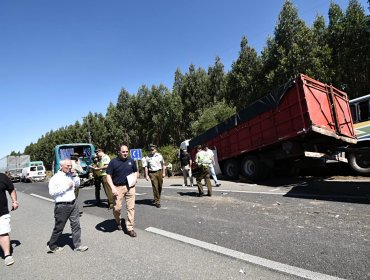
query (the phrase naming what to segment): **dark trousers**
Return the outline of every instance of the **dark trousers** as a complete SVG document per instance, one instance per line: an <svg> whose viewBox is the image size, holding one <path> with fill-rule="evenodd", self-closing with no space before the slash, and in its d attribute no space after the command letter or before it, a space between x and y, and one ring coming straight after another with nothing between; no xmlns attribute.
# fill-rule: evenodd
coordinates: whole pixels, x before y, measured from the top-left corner
<svg viewBox="0 0 370 280"><path fill-rule="evenodd" d="M160 198L162 190L163 181L162 170L160 170L153 172L149 172L149 176L151 181L154 199L155 200L155 204L160 204Z"/></svg>
<svg viewBox="0 0 370 280"><path fill-rule="evenodd" d="M212 187L210 179L210 172L208 167L201 166L200 169L199 174L198 174L196 179L198 187L199 194L203 194L203 186L201 182L202 179L205 179L208 191L208 195L212 195Z"/></svg>
<svg viewBox="0 0 370 280"><path fill-rule="evenodd" d="M57 242L64 229L66 223L69 218L70 224L72 232L72 236L73 244L75 248L79 247L81 244L81 231L79 217L79 212L77 199L73 204L56 204L54 210L55 225L52 234L48 243L50 249L54 249L58 247Z"/></svg>
<svg viewBox="0 0 370 280"><path fill-rule="evenodd" d="M100 177L96 176L95 175L94 180L95 193L95 197L96 203L100 204L99 203L101 202L100 194L101 186L101 182Z"/></svg>

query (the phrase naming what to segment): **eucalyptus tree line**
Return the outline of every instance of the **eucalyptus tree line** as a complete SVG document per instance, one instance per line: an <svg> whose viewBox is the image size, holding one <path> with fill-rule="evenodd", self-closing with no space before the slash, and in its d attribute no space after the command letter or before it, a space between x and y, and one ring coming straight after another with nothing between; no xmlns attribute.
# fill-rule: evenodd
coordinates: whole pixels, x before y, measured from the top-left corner
<svg viewBox="0 0 370 280"><path fill-rule="evenodd" d="M278 17L273 36L269 37L261 54L257 54L254 48L248 45L247 37L243 36L240 43L240 51L228 72L225 71L220 57L216 57L213 65L208 67L208 71L191 63L186 73L182 73L179 69L175 70L173 88L169 89L162 85L149 87L143 84L134 95L123 89L119 92L116 104L110 103L105 115L91 112L80 122L46 133L38 141L27 146L24 153L29 154L33 160L42 160L50 167L52 162L51 151L56 144L75 142L91 142L112 154L120 143L124 142L135 148L144 148L150 143L176 146L182 141L200 133L254 101L299 73L304 73L326 83L331 84L346 91L351 98L370 93L370 20L357 0L350 0L345 13L341 10L340 6L331 2L328 13L329 22L327 26L322 15L317 16L311 28L298 16L298 10L290 0L286 0Z"/></svg>

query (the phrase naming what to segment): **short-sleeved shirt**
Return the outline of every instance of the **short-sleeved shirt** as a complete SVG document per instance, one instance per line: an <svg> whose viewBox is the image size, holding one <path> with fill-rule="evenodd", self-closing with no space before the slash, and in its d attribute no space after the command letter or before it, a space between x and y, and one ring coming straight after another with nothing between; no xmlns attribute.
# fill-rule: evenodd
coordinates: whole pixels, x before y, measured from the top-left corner
<svg viewBox="0 0 370 280"><path fill-rule="evenodd" d="M107 174L111 175L112 179L114 185L119 186L126 185L128 184L127 177L129 175L135 172L137 172L137 167L135 162L132 158L123 159L119 157L117 157L110 161L106 170Z"/></svg>
<svg viewBox="0 0 370 280"><path fill-rule="evenodd" d="M8 214L9 214L8 203L6 192L9 191L11 191L15 189L13 184L9 178L8 176L3 173L0 173L0 216L2 216Z"/></svg>
<svg viewBox="0 0 370 280"><path fill-rule="evenodd" d="M98 167L100 168L105 166L109 166L108 165L110 161L110 157L106 154L104 154L101 159L98 163ZM103 176L107 175L106 170L105 168L104 170L100 170L100 172L99 176Z"/></svg>
<svg viewBox="0 0 370 280"><path fill-rule="evenodd" d="M189 154L185 154L180 157L181 166L186 166L190 164L191 156Z"/></svg>
<svg viewBox="0 0 370 280"><path fill-rule="evenodd" d="M142 159L142 165L143 167L147 167L149 171L157 171L162 169L163 162L163 158L161 154L160 153L156 153L153 155L151 154Z"/></svg>

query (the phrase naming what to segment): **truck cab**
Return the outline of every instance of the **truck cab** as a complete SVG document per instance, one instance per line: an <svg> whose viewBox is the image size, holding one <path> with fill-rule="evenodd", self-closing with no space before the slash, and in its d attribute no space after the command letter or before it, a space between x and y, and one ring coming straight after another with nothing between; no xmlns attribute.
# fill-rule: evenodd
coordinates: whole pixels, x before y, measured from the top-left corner
<svg viewBox="0 0 370 280"><path fill-rule="evenodd" d="M95 148L93 144L87 143L70 143L66 144L62 144L55 146L54 151L54 156L52 173L55 174L60 170L60 160L70 159L74 155L78 154L79 162L83 170L79 175L81 181L81 185L86 185L89 181L89 174L90 170L89 166L93 163L93 159L92 159L95 155Z"/></svg>

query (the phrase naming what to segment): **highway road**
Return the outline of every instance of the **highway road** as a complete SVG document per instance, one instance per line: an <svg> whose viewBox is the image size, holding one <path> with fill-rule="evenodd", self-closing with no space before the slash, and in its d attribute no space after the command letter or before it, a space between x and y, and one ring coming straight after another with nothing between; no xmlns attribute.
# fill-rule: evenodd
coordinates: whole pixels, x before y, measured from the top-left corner
<svg viewBox="0 0 370 280"><path fill-rule="evenodd" d="M152 205L152 193L150 183L140 178L137 185L136 208L136 227L139 239L142 231L163 236L169 239L216 252L229 258L241 260L246 263L255 263L261 267L282 272L293 277L312 279L331 279L330 276L342 279L370 280L370 179L364 178L343 177L338 180L319 178L283 178L267 180L259 184L240 182L221 181L222 186L213 188L213 197L196 197L196 188L182 187L182 178L166 178L162 198L162 208L158 209ZM103 221L100 226L107 231L115 231L112 213L106 209L106 204L99 207L94 206L94 187L85 187L80 190L79 204L83 211L82 220L86 214L96 216ZM50 199L46 183L15 183L18 192L33 196L41 200ZM200 260L184 260L195 262ZM101 197L105 197L102 190Z"/></svg>

